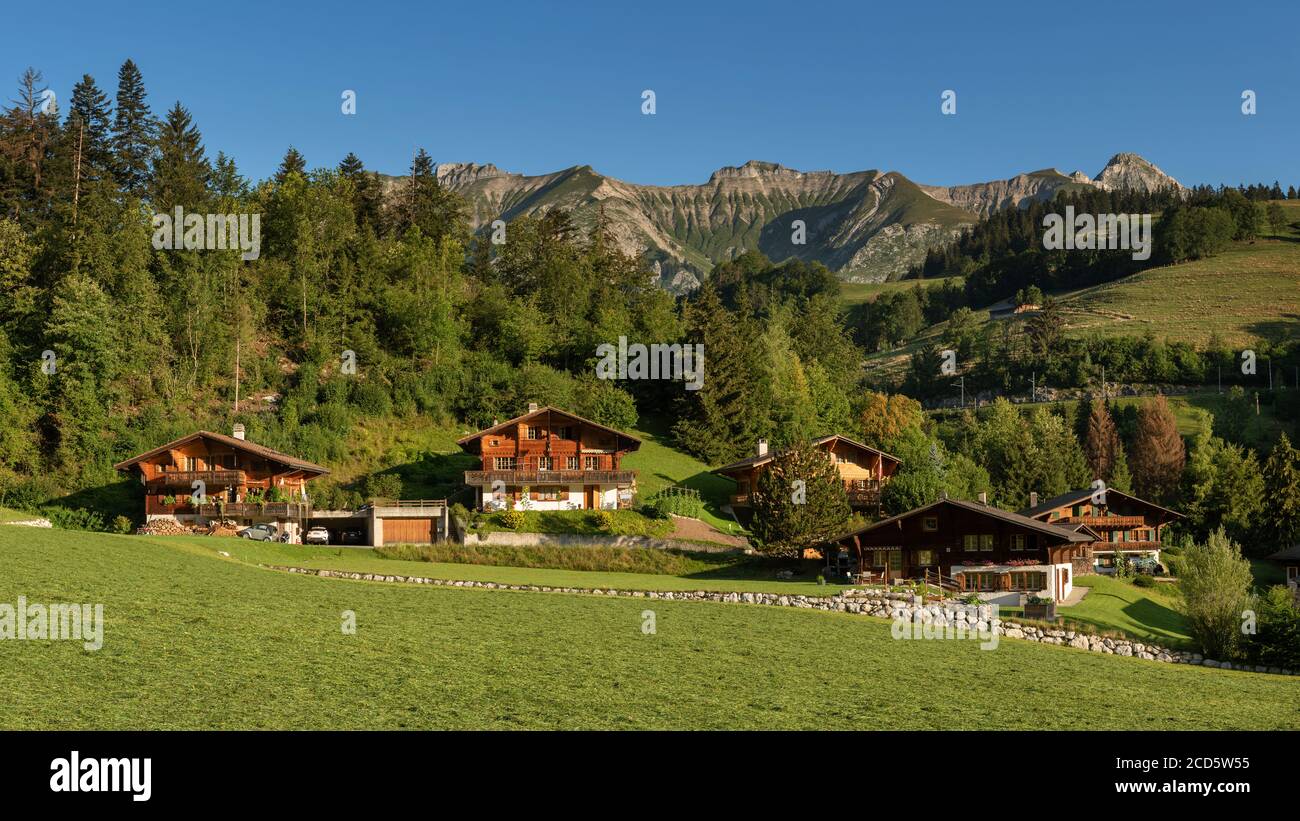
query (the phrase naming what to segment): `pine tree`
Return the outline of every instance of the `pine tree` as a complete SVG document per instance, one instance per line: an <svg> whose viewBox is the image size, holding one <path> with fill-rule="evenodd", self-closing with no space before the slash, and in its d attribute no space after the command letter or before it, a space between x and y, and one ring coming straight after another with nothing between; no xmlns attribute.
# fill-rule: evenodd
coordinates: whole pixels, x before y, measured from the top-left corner
<svg viewBox="0 0 1300 821"><path fill-rule="evenodd" d="M111 173L113 160L112 139L112 119L108 96L97 86L93 76L86 74L73 88L67 126L71 127L79 125L82 148L82 176L86 179L95 179L106 173Z"/></svg>
<svg viewBox="0 0 1300 821"><path fill-rule="evenodd" d="M1110 488L1126 493L1133 493L1132 478L1129 470L1127 457L1121 443L1116 450L1116 458L1111 476L1107 481Z"/></svg>
<svg viewBox="0 0 1300 821"><path fill-rule="evenodd" d="M283 184L290 173L305 175L306 166L304 157L292 144L288 149L275 175L275 181L279 184Z"/></svg>
<svg viewBox="0 0 1300 821"><path fill-rule="evenodd" d="M737 317L723 306L715 288L707 284L685 305L685 318L690 342L704 345L705 363L703 386L698 390L685 392L679 401L678 420L673 429L674 437L681 447L711 464L723 464L739 457L753 447L761 431L766 431L766 417L760 411L756 397L756 384L760 372L755 359L755 348Z"/></svg>
<svg viewBox="0 0 1300 821"><path fill-rule="evenodd" d="M1093 400L1088 420L1087 436L1085 442L1085 454L1093 478L1111 482L1121 448L1118 432L1104 403L1099 400Z"/></svg>
<svg viewBox="0 0 1300 821"><path fill-rule="evenodd" d="M753 497L753 521L751 528L762 552L769 555L796 557L806 548L817 547L841 534L849 522L851 511L843 482L828 454L805 441L777 456L760 474Z"/></svg>
<svg viewBox="0 0 1300 821"><path fill-rule="evenodd" d="M1282 434L1263 465L1264 487L1264 502L1259 531L1262 540L1280 547L1288 547L1300 541L1300 451L1293 447L1288 436Z"/></svg>
<svg viewBox="0 0 1300 821"><path fill-rule="evenodd" d="M158 137L158 150L155 159L149 192L156 210L165 211L179 205L187 210L197 211L206 203L211 168L206 158L201 136L188 111L178 101L169 111Z"/></svg>
<svg viewBox="0 0 1300 821"><path fill-rule="evenodd" d="M1134 475L1134 484L1139 495L1156 502L1166 502L1178 485L1186 459L1185 445L1177 430L1176 420L1163 395L1157 395L1143 403L1139 409L1130 459L1130 467Z"/></svg>
<svg viewBox="0 0 1300 821"><path fill-rule="evenodd" d="M115 155L115 177L124 190L135 195L143 195L147 185L159 127L146 101L146 93L141 73L134 62L128 58L119 69L112 142Z"/></svg>
<svg viewBox="0 0 1300 821"><path fill-rule="evenodd" d="M438 242L444 236L458 240L464 245L468 245L468 224L465 216L466 204L459 195L441 185L436 176L436 167L428 153L421 147L414 156L408 177L404 182L399 206L396 210L394 229L399 235L415 227Z"/></svg>
<svg viewBox="0 0 1300 821"><path fill-rule="evenodd" d="M381 191L373 176L365 168L362 162L355 154L350 152L338 166L340 175L351 182L353 187L353 208L359 229L369 226L377 235L381 230L382 207Z"/></svg>

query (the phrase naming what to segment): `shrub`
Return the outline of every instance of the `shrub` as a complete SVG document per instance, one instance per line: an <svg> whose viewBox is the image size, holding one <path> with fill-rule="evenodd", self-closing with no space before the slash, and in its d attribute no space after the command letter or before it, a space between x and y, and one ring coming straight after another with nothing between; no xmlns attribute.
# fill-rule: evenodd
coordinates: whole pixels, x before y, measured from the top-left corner
<svg viewBox="0 0 1300 821"><path fill-rule="evenodd" d="M57 506L49 506L41 510L42 515L49 520L54 527L62 529L88 531L103 531L107 530L103 518L97 512L82 508L68 508Z"/></svg>
<svg viewBox="0 0 1300 821"><path fill-rule="evenodd" d="M597 527L605 531L613 531L615 524L615 518L612 512L607 510L600 510L595 513L593 519Z"/></svg>
<svg viewBox="0 0 1300 821"><path fill-rule="evenodd" d="M1249 656L1255 663L1287 669L1300 669L1300 607L1287 587L1279 585L1270 588L1258 601L1256 633L1247 639Z"/></svg>
<svg viewBox="0 0 1300 821"><path fill-rule="evenodd" d="M504 526L512 530L517 530L524 525L526 517L523 511L512 509L498 513L498 520Z"/></svg>
<svg viewBox="0 0 1300 821"><path fill-rule="evenodd" d="M704 514L704 504L699 498L693 495L681 494L657 494L644 506L647 513L663 518L673 515L691 518L702 518Z"/></svg>
<svg viewBox="0 0 1300 821"><path fill-rule="evenodd" d="M401 477L394 473L371 473L364 482L364 495L372 500L379 499L390 499L395 500L401 498L403 487Z"/></svg>
<svg viewBox="0 0 1300 821"><path fill-rule="evenodd" d="M1132 580L1132 582L1135 586L1143 588L1150 588L1155 587L1157 583L1153 577L1145 575L1137 575Z"/></svg>
<svg viewBox="0 0 1300 821"><path fill-rule="evenodd" d="M1239 546L1230 540L1221 528L1211 534L1204 544L1194 544L1187 548L1180 562L1179 591L1182 598L1182 609L1192 633L1206 656L1220 660L1237 658L1241 639L1242 613L1251 607L1251 590L1253 578L1249 562L1241 554Z"/></svg>
<svg viewBox="0 0 1300 821"><path fill-rule="evenodd" d="M130 533L132 529L132 522L127 516L121 515L117 515L113 521L112 530L117 533L122 534Z"/></svg>

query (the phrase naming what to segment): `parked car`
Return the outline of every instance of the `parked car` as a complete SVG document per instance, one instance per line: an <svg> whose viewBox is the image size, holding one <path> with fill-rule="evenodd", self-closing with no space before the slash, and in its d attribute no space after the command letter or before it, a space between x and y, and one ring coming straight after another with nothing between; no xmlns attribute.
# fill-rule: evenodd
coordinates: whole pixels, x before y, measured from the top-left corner
<svg viewBox="0 0 1300 821"><path fill-rule="evenodd" d="M280 534L277 526L273 524L258 523L238 531L237 535L242 538L259 541L283 541L287 536L287 534Z"/></svg>
<svg viewBox="0 0 1300 821"><path fill-rule="evenodd" d="M340 533L339 544L350 545L362 545L366 544L365 532L362 530L350 529L352 530L345 530Z"/></svg>
<svg viewBox="0 0 1300 821"><path fill-rule="evenodd" d="M306 533L303 540L303 544L317 544L328 545L330 542L328 530L323 527L317 526L309 529Z"/></svg>
<svg viewBox="0 0 1300 821"><path fill-rule="evenodd" d="M1141 557L1133 560L1133 567L1135 572L1142 575L1159 576L1166 574L1166 569L1155 559L1148 557Z"/></svg>

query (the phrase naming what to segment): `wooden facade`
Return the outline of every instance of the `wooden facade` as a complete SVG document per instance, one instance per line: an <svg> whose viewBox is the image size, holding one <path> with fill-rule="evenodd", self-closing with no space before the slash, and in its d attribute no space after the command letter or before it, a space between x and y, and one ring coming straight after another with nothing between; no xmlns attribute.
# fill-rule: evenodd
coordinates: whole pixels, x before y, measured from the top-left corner
<svg viewBox="0 0 1300 821"><path fill-rule="evenodd" d="M814 440L813 445L829 454L841 477L851 506L854 510L875 510L879 507L881 490L902 464L896 457L840 435L830 435ZM762 472L781 454L768 451L766 440L760 440L755 455L712 471L734 480L737 485L736 493L729 498L733 509L747 509L751 507L751 498Z"/></svg>
<svg viewBox="0 0 1300 821"><path fill-rule="evenodd" d="M503 508L547 510L587 509L613 509L630 507L636 487L636 472L622 468L622 457L639 448L640 439L556 408L531 406L526 414L472 434L457 442L464 450L481 458L479 469L465 472L465 483L475 489L476 503L482 510Z"/></svg>
<svg viewBox="0 0 1300 821"><path fill-rule="evenodd" d="M1091 550L1095 569L1104 572L1113 567L1115 554L1159 557L1164 531L1169 524L1184 517L1179 513L1114 489L1107 489L1100 495L1090 487L1065 493L1039 504L1035 500L1021 514L1049 524L1073 527L1085 526L1098 536Z"/></svg>
<svg viewBox="0 0 1300 821"><path fill-rule="evenodd" d="M840 536L824 553L832 566L850 571L858 579L888 583L898 580L932 578L959 591L993 594L1019 592L1065 598L1072 590L1076 559L1090 546L1094 537L1085 531L1054 525L979 503L945 499Z"/></svg>
<svg viewBox="0 0 1300 821"><path fill-rule="evenodd" d="M329 472L323 467L249 442L242 438L242 427L237 427L235 436L199 431L117 464L115 469L137 473L144 487L146 520L162 517L172 517L182 521L227 518L243 522L300 520L308 514L310 504L306 486L311 479Z"/></svg>

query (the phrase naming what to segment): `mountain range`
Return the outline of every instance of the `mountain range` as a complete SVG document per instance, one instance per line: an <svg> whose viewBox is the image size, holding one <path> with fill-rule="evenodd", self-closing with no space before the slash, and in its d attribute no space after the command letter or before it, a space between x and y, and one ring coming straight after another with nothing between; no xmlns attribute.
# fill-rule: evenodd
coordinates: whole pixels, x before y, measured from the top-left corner
<svg viewBox="0 0 1300 821"><path fill-rule="evenodd" d="M1183 188L1178 182L1135 153L1116 154L1094 179L1079 171L1066 175L1053 168L1021 174L1009 179L955 186L921 185L894 171L869 170L841 174L828 171L802 172L773 163L756 161L717 170L704 185L643 186L599 174L587 165L535 176L506 172L490 164L452 163L437 166L439 181L468 200L473 230L480 230L496 219L509 220L558 208L569 209L579 227L592 228L603 210L608 228L624 251L646 254L666 288L678 293L694 289L713 265L755 248L778 261L793 257L822 263L848 281L868 282L898 279L931 248L950 240L981 217L998 210L1052 197L1058 190L1091 186L1109 189ZM796 219L804 222L804 243L796 242Z"/></svg>

